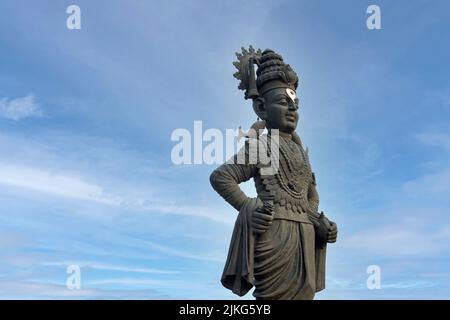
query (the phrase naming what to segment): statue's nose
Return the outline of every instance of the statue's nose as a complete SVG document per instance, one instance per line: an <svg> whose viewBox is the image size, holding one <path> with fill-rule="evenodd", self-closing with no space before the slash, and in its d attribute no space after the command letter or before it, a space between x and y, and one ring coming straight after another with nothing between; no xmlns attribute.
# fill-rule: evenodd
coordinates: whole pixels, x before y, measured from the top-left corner
<svg viewBox="0 0 450 320"><path fill-rule="evenodd" d="M296 111L298 108L298 104L292 101L291 101L288 106L289 110Z"/></svg>

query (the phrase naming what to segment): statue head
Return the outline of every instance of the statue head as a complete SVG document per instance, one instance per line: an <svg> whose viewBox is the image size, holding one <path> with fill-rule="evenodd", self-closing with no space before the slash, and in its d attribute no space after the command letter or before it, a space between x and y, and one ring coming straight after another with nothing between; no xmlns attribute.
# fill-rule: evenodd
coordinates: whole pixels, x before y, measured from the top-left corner
<svg viewBox="0 0 450 320"><path fill-rule="evenodd" d="M266 121L266 127L269 129L277 129L282 132L291 133L296 129L299 117L297 110L298 110L298 99L295 95L294 91L289 92L290 88L284 87L278 87L265 92L264 95L253 100L253 107L258 117Z"/></svg>
<svg viewBox="0 0 450 320"><path fill-rule="evenodd" d="M235 64L239 71L234 75L241 80L239 88L246 91L245 95L246 99L251 98L253 101L253 108L258 117L266 121L266 127L269 129L276 129L286 133L294 133L298 122L298 108L299 102L295 91L298 85L298 76L289 65L284 63L283 58L272 50L268 49L261 53L261 50L255 51L251 46L249 51L242 49L242 54L237 54L238 60ZM254 64L258 66L255 81Z"/></svg>

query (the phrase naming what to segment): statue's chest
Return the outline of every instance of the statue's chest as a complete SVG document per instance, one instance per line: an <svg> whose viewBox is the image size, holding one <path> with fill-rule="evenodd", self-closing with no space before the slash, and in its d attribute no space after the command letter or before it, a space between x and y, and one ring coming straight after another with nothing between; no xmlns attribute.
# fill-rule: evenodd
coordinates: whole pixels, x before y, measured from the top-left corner
<svg viewBox="0 0 450 320"><path fill-rule="evenodd" d="M266 195L276 203L282 206L291 205L305 210L307 201L308 187L312 180L312 174L307 153L303 149L293 142L280 139L278 151L279 164L277 172L273 175L269 176L261 176L262 184L265 187L260 189L262 195Z"/></svg>
<svg viewBox="0 0 450 320"><path fill-rule="evenodd" d="M278 171L275 175L279 185L282 189L294 198L298 199L302 198L306 194L311 178L311 171L308 158L304 150L292 141L284 142L286 141L280 141L279 156L280 161L279 162L280 166Z"/></svg>

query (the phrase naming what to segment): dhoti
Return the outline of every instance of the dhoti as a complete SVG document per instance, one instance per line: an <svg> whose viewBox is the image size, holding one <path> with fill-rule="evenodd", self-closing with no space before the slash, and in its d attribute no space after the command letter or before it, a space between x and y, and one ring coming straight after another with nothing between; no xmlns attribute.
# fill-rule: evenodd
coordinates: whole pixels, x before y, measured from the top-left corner
<svg viewBox="0 0 450 320"><path fill-rule="evenodd" d="M273 221L272 225L266 232L255 239L254 258L254 284L255 288L253 295L258 299L290 300L307 299L313 299L316 291L315 244L314 226L311 224L279 219Z"/></svg>

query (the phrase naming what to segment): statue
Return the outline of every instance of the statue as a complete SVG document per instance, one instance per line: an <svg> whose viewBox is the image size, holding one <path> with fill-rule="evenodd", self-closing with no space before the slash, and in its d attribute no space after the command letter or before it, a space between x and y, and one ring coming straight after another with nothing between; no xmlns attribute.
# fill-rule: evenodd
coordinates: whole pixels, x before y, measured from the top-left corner
<svg viewBox="0 0 450 320"><path fill-rule="evenodd" d="M260 132L251 134L240 131L239 138L246 137L245 146L232 158L212 172L210 182L218 194L239 211L234 228L227 259L221 280L223 285L237 295L242 296L255 286L253 296L257 299L279 299L288 300L313 299L316 292L325 288L325 260L327 243L334 243L337 238L337 226L322 213L318 212L319 197L316 188L316 180L309 161L308 150L303 148L300 138L295 131L298 121L299 101L296 94L298 83L298 76L280 55L269 49L262 52L251 47L247 50L242 47L242 53L236 53L238 60L234 64L238 70L234 75L240 82L238 89L245 90L245 99L251 99L259 121L253 125ZM239 187L239 183L254 178L258 197L248 198ZM267 172L267 163L262 164L261 155L268 155L271 165L276 164L276 170ZM264 150L259 149L256 158L251 146L254 141L263 142ZM260 128L265 128L268 133L262 133ZM255 64L257 68L255 77Z"/></svg>

